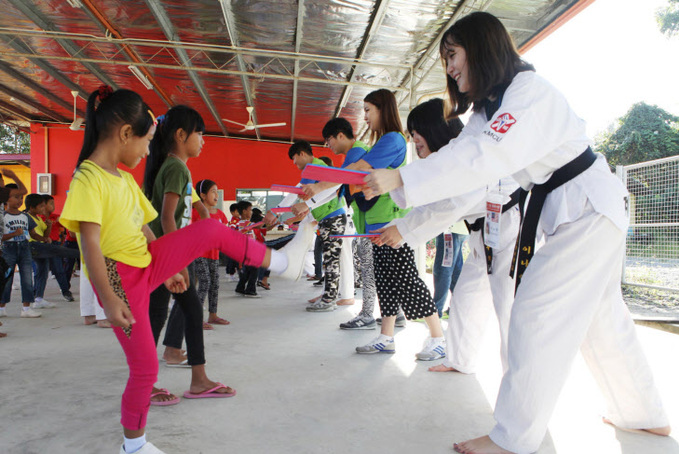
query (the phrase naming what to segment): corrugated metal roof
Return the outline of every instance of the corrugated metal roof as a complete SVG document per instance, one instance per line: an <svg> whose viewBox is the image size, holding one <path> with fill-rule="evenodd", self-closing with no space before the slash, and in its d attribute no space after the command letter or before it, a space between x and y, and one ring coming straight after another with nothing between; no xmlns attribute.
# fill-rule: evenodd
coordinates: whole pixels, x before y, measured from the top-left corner
<svg viewBox="0 0 679 454"><path fill-rule="evenodd" d="M317 144L323 141L319 133L327 120L341 114L363 131L362 99L368 92L382 87L394 90L405 114L420 97L443 90L445 82L438 54L440 35L457 19L475 10L486 10L502 19L520 48L570 9L593 0L459 0L455 1L411 0L254 1L250 0L0 0L0 120L70 123L73 116L71 91L78 91L78 116L83 116L86 96L103 83L138 91L157 113L163 113L169 105L187 104L202 112L209 133L237 137L286 141L305 139ZM257 125L285 122L285 126L247 130L222 118L245 124L248 119L247 105L253 107L253 119ZM127 66L136 65L148 78L153 89L147 90Z"/></svg>

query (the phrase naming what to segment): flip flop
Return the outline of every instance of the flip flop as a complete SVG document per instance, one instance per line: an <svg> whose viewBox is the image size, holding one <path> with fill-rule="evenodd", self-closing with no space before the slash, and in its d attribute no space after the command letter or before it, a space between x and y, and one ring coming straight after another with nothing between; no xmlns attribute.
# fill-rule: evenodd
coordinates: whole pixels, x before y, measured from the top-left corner
<svg viewBox="0 0 679 454"><path fill-rule="evenodd" d="M166 367L177 368L191 368L191 365L188 364L188 359L185 359L179 363L169 364L171 363L166 363Z"/></svg>
<svg viewBox="0 0 679 454"><path fill-rule="evenodd" d="M262 283L264 282L258 281L256 285L259 287L264 288L266 290L270 290L270 286L271 285L267 284Z"/></svg>
<svg viewBox="0 0 679 454"><path fill-rule="evenodd" d="M211 321L206 322L210 324L223 325L229 325L230 323L231 322L227 320L219 317L212 321Z"/></svg>
<svg viewBox="0 0 679 454"><path fill-rule="evenodd" d="M235 390L231 393L219 393L215 391L222 389L229 388L223 384L219 383L213 388L205 391L201 393L195 394L188 391L184 392L183 396L188 399L211 398L222 398L231 397L237 395Z"/></svg>
<svg viewBox="0 0 679 454"><path fill-rule="evenodd" d="M210 323L206 322L204 322L203 325L203 330L213 330L214 328Z"/></svg>
<svg viewBox="0 0 679 454"><path fill-rule="evenodd" d="M176 405L181 401L180 397L175 396L175 398L170 400L162 401L150 401L150 405L155 406L165 406ZM160 395L164 395L169 396L172 394L166 389L162 387L159 391L151 394L150 398Z"/></svg>

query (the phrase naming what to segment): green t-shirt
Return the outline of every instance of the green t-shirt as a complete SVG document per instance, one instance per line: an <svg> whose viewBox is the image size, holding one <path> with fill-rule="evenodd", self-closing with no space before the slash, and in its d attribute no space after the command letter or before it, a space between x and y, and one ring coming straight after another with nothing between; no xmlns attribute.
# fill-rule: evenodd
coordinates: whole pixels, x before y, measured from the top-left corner
<svg viewBox="0 0 679 454"><path fill-rule="evenodd" d="M193 189L190 171L184 162L179 159L169 155L161 167L156 177L153 189L151 201L153 206L158 213L162 213L162 206L165 193L174 193L179 195L178 203L174 215L177 228L182 228L188 225L191 220L192 206L192 197ZM160 215L149 224L149 225L154 234L159 238L163 235Z"/></svg>

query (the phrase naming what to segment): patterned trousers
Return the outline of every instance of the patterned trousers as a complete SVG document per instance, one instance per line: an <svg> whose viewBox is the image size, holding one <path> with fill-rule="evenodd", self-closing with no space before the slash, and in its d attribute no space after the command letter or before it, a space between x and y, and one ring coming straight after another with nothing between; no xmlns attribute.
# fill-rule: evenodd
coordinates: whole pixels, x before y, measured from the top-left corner
<svg viewBox="0 0 679 454"><path fill-rule="evenodd" d="M204 306L206 295L208 298L209 308L209 312L216 314L217 312L219 284L218 260L210 259L203 257L199 257L194 261L197 280L198 282L197 291L201 304Z"/></svg>
<svg viewBox="0 0 679 454"><path fill-rule="evenodd" d="M331 238L330 235L340 235L344 234L346 226L346 215L341 215L323 219L319 222L318 231L320 236L323 241L323 265L325 280L325 286L322 298L322 302L332 302L337 298L339 285L340 269L340 253L342 245L342 238Z"/></svg>

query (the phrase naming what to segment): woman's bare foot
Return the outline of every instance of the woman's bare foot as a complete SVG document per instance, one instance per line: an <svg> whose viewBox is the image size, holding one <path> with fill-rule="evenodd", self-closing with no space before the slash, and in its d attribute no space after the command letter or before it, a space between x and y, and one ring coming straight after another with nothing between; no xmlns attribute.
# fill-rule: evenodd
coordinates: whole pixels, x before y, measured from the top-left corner
<svg viewBox="0 0 679 454"><path fill-rule="evenodd" d="M488 436L485 436L463 442L454 444L454 448L456 452L464 454L514 454L509 451L505 450L494 443Z"/></svg>
<svg viewBox="0 0 679 454"><path fill-rule="evenodd" d="M185 350L181 349L183 350L180 350L181 360L180 360L176 362L180 362L187 358L187 354ZM166 351L162 356L163 361L168 361L167 350L166 348ZM172 358L171 361L172 363Z"/></svg>
<svg viewBox="0 0 679 454"><path fill-rule="evenodd" d="M612 421L605 417L602 417L603 422L621 430L632 432L643 432L650 433L655 435L664 436L669 436L671 432L671 426L659 427L660 428L636 429L632 429L622 428L614 424Z"/></svg>
<svg viewBox="0 0 679 454"><path fill-rule="evenodd" d="M313 304L320 300L322 296L323 295L320 295L316 297L308 300L309 303Z"/></svg>
<svg viewBox="0 0 679 454"><path fill-rule="evenodd" d="M92 325L96 323L96 316L92 315L90 316L83 316L83 323L86 325Z"/></svg>
<svg viewBox="0 0 679 454"><path fill-rule="evenodd" d="M104 319L102 320L98 320L96 323L98 327L103 328L111 328L111 324L108 320Z"/></svg>
<svg viewBox="0 0 679 454"><path fill-rule="evenodd" d="M152 389L152 393L151 402L163 402L172 401L178 398L174 394L165 392L160 388L154 386Z"/></svg>
<svg viewBox="0 0 679 454"><path fill-rule="evenodd" d="M354 298L349 298L345 299L342 299L338 301L337 300L337 305L340 306L344 306L353 305L355 301Z"/></svg>
<svg viewBox="0 0 679 454"><path fill-rule="evenodd" d="M444 366L443 364L438 364L440 365L433 366L429 368L428 367L428 371L433 372L458 372L457 370L451 367Z"/></svg>

